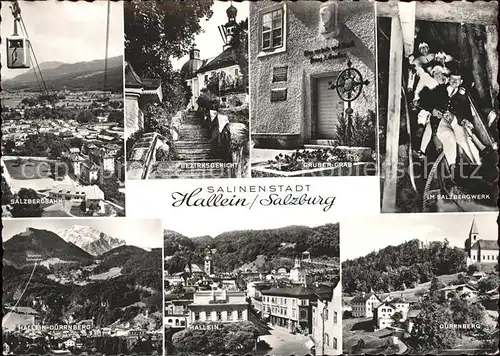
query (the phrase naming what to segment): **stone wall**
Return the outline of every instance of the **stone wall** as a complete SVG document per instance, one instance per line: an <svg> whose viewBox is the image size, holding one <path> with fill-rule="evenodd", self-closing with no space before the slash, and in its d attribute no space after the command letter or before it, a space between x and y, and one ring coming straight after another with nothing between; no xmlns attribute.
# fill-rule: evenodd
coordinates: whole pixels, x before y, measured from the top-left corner
<svg viewBox="0 0 500 356"><path fill-rule="evenodd" d="M129 90L126 92L124 105L125 107L125 116L126 128L125 130L126 138L143 127L143 114L139 106L139 102L140 93Z"/></svg>
<svg viewBox="0 0 500 356"><path fill-rule="evenodd" d="M231 177L234 178L248 177L249 167L250 162L249 157L249 131L247 127L244 123L236 122L231 122L232 119L229 113L226 111L229 115L225 115L212 110L208 117L205 118L207 123L211 131L211 137L212 149L216 156L228 163L233 163L231 171Z"/></svg>
<svg viewBox="0 0 500 356"><path fill-rule="evenodd" d="M171 123L171 132L172 140L174 141L178 140L179 136L180 129L186 117L186 111L182 110L176 113L172 118Z"/></svg>

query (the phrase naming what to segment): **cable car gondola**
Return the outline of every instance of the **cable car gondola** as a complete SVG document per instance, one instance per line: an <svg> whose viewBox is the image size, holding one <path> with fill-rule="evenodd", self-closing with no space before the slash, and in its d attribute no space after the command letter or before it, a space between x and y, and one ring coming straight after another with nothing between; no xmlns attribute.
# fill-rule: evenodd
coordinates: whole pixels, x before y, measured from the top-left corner
<svg viewBox="0 0 500 356"><path fill-rule="evenodd" d="M31 46L29 41L26 37L19 34L18 31L18 27L21 21L21 11L19 5L16 0L11 7L12 14L14 18L14 31L13 35L6 38L7 56L7 67L11 69L22 69L31 68L31 63L30 59L31 55Z"/></svg>

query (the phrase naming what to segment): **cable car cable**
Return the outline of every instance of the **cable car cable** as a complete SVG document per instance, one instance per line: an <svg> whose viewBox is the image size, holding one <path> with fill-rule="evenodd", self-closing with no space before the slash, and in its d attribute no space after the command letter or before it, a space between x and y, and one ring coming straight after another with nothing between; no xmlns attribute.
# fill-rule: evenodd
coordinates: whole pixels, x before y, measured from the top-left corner
<svg viewBox="0 0 500 356"><path fill-rule="evenodd" d="M39 88L42 93L43 91L43 89L38 75L36 70L35 69L34 67L33 70L33 71L35 75L38 85ZM30 57L32 57L31 54Z"/></svg>
<svg viewBox="0 0 500 356"><path fill-rule="evenodd" d="M33 60L32 56L30 43L21 24L21 9L18 2L14 1L10 7L12 15L14 19L14 31L12 37L7 37L7 68L29 68L32 66L28 63ZM43 92L36 68L32 68L35 75L40 92Z"/></svg>
<svg viewBox="0 0 500 356"><path fill-rule="evenodd" d="M31 42L30 40L31 51L33 55L34 61L35 59L35 64L39 71L40 76L45 92L46 95L48 95L48 92L46 84L44 79L35 53L34 48L31 44ZM20 20L25 34L28 39L29 39L29 35L25 25L24 20L21 14L19 14Z"/></svg>
<svg viewBox="0 0 500 356"><path fill-rule="evenodd" d="M110 9L111 1L109 0L107 2L107 18L106 29L105 50L105 59L104 80L104 91L106 91L107 85L108 59L109 41L110 21Z"/></svg>
<svg viewBox="0 0 500 356"><path fill-rule="evenodd" d="M27 283L26 284L20 296L14 306L9 312L7 315L5 315L2 321L2 326L4 325L12 313L12 312L16 310L18 305L28 288L30 284L34 274L35 270L37 266L37 262L34 263L33 269Z"/></svg>

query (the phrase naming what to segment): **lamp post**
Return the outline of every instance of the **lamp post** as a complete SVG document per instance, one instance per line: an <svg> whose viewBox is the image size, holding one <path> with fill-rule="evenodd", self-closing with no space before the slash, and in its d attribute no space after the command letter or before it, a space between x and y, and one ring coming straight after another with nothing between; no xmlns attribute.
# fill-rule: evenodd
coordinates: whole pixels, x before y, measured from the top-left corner
<svg viewBox="0 0 500 356"><path fill-rule="evenodd" d="M350 142L352 138L352 118L353 110L350 104L359 97L362 91L363 87L371 83L367 80L364 80L361 73L358 69L352 67L352 62L348 59L347 66L348 68L344 69L339 75L335 83L329 81L330 89L335 89L338 95L342 101L347 102L347 108L345 111L347 118L347 141Z"/></svg>

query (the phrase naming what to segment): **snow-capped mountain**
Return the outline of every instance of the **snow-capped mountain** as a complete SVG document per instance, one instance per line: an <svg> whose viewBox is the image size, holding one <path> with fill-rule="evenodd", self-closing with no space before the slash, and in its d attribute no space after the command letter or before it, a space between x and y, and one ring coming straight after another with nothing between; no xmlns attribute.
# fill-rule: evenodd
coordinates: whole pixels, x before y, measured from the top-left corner
<svg viewBox="0 0 500 356"><path fill-rule="evenodd" d="M89 226L73 225L71 228L65 229L58 232L59 236L66 241L72 243L92 255L97 256L107 252L112 249L126 244L125 240L114 238Z"/></svg>

